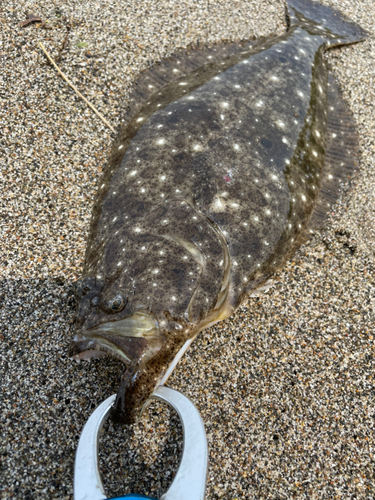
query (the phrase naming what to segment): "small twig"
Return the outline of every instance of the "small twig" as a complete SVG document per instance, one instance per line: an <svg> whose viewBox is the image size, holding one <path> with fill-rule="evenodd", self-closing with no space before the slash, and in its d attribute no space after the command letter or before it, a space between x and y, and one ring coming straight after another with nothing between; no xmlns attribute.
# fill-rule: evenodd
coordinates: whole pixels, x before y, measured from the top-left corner
<svg viewBox="0 0 375 500"><path fill-rule="evenodd" d="M33 15L35 14L28 14L27 16L27 20L23 21L24 22L19 22L19 26L22 27L28 26L28 25L33 23L40 22L41 22L43 26L46 23L38 16Z"/></svg>
<svg viewBox="0 0 375 500"><path fill-rule="evenodd" d="M73 89L99 117L115 134L115 130L94 106L86 99L70 81L59 68L51 57L46 50L42 42L38 42L48 59L62 77Z"/></svg>
<svg viewBox="0 0 375 500"><path fill-rule="evenodd" d="M69 23L67 23L66 26L66 35L63 42L61 47L59 51L58 57L56 58L56 62L58 62L60 61L62 56L62 52L66 49L67 43L68 38L71 27Z"/></svg>
<svg viewBox="0 0 375 500"><path fill-rule="evenodd" d="M27 16L27 20L26 20L22 22L18 23L20 27L25 27L33 23L42 23L38 26L45 28L43 29L53 29L52 26L49 26L45 23L47 22L38 16L33 15L35 14L28 14Z"/></svg>

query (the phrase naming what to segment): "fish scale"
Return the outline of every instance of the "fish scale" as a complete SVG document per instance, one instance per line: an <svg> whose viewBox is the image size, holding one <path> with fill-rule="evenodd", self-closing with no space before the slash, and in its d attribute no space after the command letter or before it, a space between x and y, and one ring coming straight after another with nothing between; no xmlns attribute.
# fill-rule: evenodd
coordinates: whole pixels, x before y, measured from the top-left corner
<svg viewBox="0 0 375 500"><path fill-rule="evenodd" d="M138 104L114 146L115 151L104 174L94 207L83 278L78 291L80 300L77 317L77 330L69 352L77 360L107 353L122 359L128 367L121 382L114 410L114 418L130 422L138 417L155 387L166 379L195 336L203 329L230 315L246 296L264 283L296 250L316 222L324 217L323 205L337 197L339 182L354 166L351 144L353 125L345 106L336 104L336 84L330 79L323 53L328 47L361 40L366 36L362 29L342 20L335 11L308 0L289 0L288 5L289 30L284 35L247 46L220 52L216 58L197 51L198 63L193 64L194 50L184 60L183 56L156 69L134 93ZM343 142L348 145L335 160L336 143L330 139L331 129L344 123Z"/></svg>

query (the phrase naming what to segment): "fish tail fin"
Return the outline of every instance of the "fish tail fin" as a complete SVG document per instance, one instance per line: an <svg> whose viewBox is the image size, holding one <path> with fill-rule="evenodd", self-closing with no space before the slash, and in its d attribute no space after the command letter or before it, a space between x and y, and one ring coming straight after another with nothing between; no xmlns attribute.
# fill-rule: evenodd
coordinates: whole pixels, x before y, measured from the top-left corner
<svg viewBox="0 0 375 500"><path fill-rule="evenodd" d="M339 12L331 8L310 0L286 0L286 14L289 28L299 26L314 35L319 34L327 39L327 45L331 46L354 43L364 40L369 34L359 26L353 23L345 21Z"/></svg>

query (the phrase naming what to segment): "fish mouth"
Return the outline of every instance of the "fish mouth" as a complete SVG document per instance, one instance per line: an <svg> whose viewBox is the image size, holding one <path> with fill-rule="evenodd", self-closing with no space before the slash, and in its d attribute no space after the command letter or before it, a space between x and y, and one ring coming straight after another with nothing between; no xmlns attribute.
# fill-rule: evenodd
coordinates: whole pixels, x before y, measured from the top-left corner
<svg viewBox="0 0 375 500"><path fill-rule="evenodd" d="M141 359L147 355L147 358L156 354L160 348L162 344L158 322L154 316L147 312L137 312L132 315L122 320L106 322L87 330L81 330L76 333L69 347L69 356L78 362L104 356L108 354L120 359L124 364L129 365L133 362Z"/></svg>

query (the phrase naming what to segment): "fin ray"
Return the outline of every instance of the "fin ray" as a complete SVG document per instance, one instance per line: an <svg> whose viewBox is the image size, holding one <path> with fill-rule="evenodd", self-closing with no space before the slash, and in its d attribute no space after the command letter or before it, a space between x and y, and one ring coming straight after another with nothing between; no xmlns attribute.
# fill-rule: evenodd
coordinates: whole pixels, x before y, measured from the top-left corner
<svg viewBox="0 0 375 500"><path fill-rule="evenodd" d="M312 234L327 219L329 210L339 197L340 191L340 184L353 178L355 170L358 166L357 160L358 148L358 137L355 124L354 119L343 97L340 89L333 76L329 74L328 79L328 114L327 135L326 154L322 180L319 195L305 232L305 237Z"/></svg>

